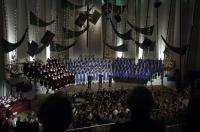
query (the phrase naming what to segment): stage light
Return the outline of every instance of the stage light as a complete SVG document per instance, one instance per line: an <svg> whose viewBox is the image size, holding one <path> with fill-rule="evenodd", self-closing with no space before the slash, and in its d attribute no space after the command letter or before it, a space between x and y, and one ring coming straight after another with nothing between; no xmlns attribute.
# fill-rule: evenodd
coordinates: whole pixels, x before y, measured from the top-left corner
<svg viewBox="0 0 200 132"><path fill-rule="evenodd" d="M122 45L123 42L121 38L118 38L117 46ZM124 57L123 56L123 52L118 52L116 53L118 58Z"/></svg>
<svg viewBox="0 0 200 132"><path fill-rule="evenodd" d="M139 47L138 58L138 59L142 59L143 57L143 49ZM142 43L144 40L144 36L140 36L139 42Z"/></svg>
<svg viewBox="0 0 200 132"><path fill-rule="evenodd" d="M47 47L46 48L46 59L50 58L50 46L49 46Z"/></svg>

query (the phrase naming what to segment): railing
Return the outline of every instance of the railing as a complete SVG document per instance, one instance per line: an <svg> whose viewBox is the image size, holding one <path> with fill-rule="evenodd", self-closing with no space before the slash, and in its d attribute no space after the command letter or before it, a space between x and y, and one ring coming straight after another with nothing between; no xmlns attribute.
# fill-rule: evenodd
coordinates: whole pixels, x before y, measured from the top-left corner
<svg viewBox="0 0 200 132"><path fill-rule="evenodd" d="M107 126L105 127L113 125L116 123L109 123L107 124L95 125L86 127L78 128L66 130L66 132L75 131L84 130L94 128L100 127L104 127Z"/></svg>
<svg viewBox="0 0 200 132"><path fill-rule="evenodd" d="M16 63L12 64L7 64L3 67L8 70L12 73L14 74L17 73L22 73L23 71L23 63Z"/></svg>
<svg viewBox="0 0 200 132"><path fill-rule="evenodd" d="M84 131L82 130L88 131L86 130L91 129L96 128L96 129L100 127L101 128L102 128L101 132L102 132L102 129L103 131L104 132L109 132L110 128L110 126L115 125L115 123L108 123L108 124L94 125L86 127L77 128L71 129L66 130L66 132L77 131ZM184 124L185 123L180 123L172 125L167 125L166 128L165 132L166 132L170 129L176 128L179 127L181 128ZM93 130L95 131L91 131L93 132L97 132L97 130ZM104 131L103 128L101 127L106 127L107 129L104 128Z"/></svg>

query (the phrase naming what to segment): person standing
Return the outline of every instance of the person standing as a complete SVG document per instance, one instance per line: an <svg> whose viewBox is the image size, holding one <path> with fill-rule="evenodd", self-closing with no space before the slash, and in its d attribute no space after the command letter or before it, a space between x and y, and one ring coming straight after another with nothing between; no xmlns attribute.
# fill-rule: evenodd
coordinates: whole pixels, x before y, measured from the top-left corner
<svg viewBox="0 0 200 132"><path fill-rule="evenodd" d="M99 73L99 81L98 88L102 88L103 78L103 74L101 73Z"/></svg>
<svg viewBox="0 0 200 132"><path fill-rule="evenodd" d="M92 74L90 72L88 75L88 80L87 78L88 82L88 89L91 89L92 78Z"/></svg>
<svg viewBox="0 0 200 132"><path fill-rule="evenodd" d="M109 87L113 86L112 85L112 81L113 75L112 77L112 72L110 70L109 74L109 78L108 76L109 80Z"/></svg>

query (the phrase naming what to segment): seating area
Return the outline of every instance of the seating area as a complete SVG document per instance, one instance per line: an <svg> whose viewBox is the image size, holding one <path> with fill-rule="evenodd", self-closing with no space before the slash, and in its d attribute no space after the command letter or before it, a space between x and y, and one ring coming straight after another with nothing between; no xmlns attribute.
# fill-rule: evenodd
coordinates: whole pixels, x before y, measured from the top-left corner
<svg viewBox="0 0 200 132"><path fill-rule="evenodd" d="M70 95L72 99L73 107L73 120L70 129L73 129L85 127L89 127L94 125L98 125L111 123L122 122L129 120L130 116L130 111L127 107L125 102L127 94L132 90L128 88L122 88L120 89L101 89L97 91L82 91L71 93ZM188 105L190 96L189 92L185 89L182 93L176 91L175 89L159 87L151 88L149 86L149 90L151 90L155 103L151 116L153 119L160 120L168 126L169 125L185 122L186 113L186 109ZM28 103L24 100L19 101L20 99L17 100L13 106L14 107L9 107L12 112L23 112L24 108L28 108ZM10 102L11 97L4 97L7 101L5 102ZM105 129L109 131L109 127L103 127L99 128L100 130ZM91 130L98 131L97 127ZM16 97L12 97L12 99L16 100ZM34 121L35 119L38 117L34 117ZM20 103L24 102L23 105ZM86 129L89 131L90 129Z"/></svg>
<svg viewBox="0 0 200 132"><path fill-rule="evenodd" d="M0 117L0 130L3 132L10 132L8 131L13 132L39 132L39 123L37 118L35 114L36 113L30 112L24 112L26 113L22 115L24 116L18 114L16 115L10 115L6 118L4 118Z"/></svg>
<svg viewBox="0 0 200 132"><path fill-rule="evenodd" d="M84 93L80 92L73 95L72 94L73 102L73 106L74 120L72 124L73 128L77 128L91 126L91 125L111 123L120 121L121 122L127 121L130 117L129 118L130 111L127 107L125 103L125 99L127 94L129 93L130 89L121 89L114 91L105 90L105 89L100 91L94 92L88 92ZM165 89L159 88L151 91L154 98L155 102L154 108L152 113L151 116L153 119L160 120L166 124L167 125L175 124L183 122L185 122L186 114L186 109L188 105L189 101L189 95L187 91L185 91L182 93L177 93L177 91L170 89Z"/></svg>
<svg viewBox="0 0 200 132"><path fill-rule="evenodd" d="M23 112L29 110L30 110L30 106L31 104L30 100L28 100L19 96L18 97L12 96L7 96L3 97L0 97L0 112L1 117L5 117L7 115L5 114L10 114Z"/></svg>
<svg viewBox="0 0 200 132"><path fill-rule="evenodd" d="M30 110L31 104L32 103L28 100L24 99L16 102L14 102L16 103L12 105L9 109L9 111L12 113L16 113L14 112L20 113L25 111Z"/></svg>

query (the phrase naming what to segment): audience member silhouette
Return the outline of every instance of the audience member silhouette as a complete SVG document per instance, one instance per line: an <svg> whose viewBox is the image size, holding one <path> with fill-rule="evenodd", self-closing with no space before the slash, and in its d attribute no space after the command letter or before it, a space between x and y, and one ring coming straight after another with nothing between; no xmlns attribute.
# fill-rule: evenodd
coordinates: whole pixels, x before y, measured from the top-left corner
<svg viewBox="0 0 200 132"><path fill-rule="evenodd" d="M43 132L64 132L68 127L72 119L72 106L71 102L66 95L65 95L61 93L55 93L57 94L49 95L47 98L43 103L39 109L38 114L38 118L39 122L43 125Z"/></svg>
<svg viewBox="0 0 200 132"><path fill-rule="evenodd" d="M194 90L191 95L190 101L188 107L188 111L186 123L186 126L185 126L183 131L186 132L195 132L200 131L200 90Z"/></svg>
<svg viewBox="0 0 200 132"><path fill-rule="evenodd" d="M115 131L123 132L121 131L128 132L162 132L165 130L165 126L161 122L154 120L150 118L150 114L153 107L154 101L151 93L146 87L142 86L137 86L134 90L130 92L130 93L127 97L127 105L131 112L131 120L123 123L118 123L114 125L111 129L111 132L117 132Z"/></svg>

